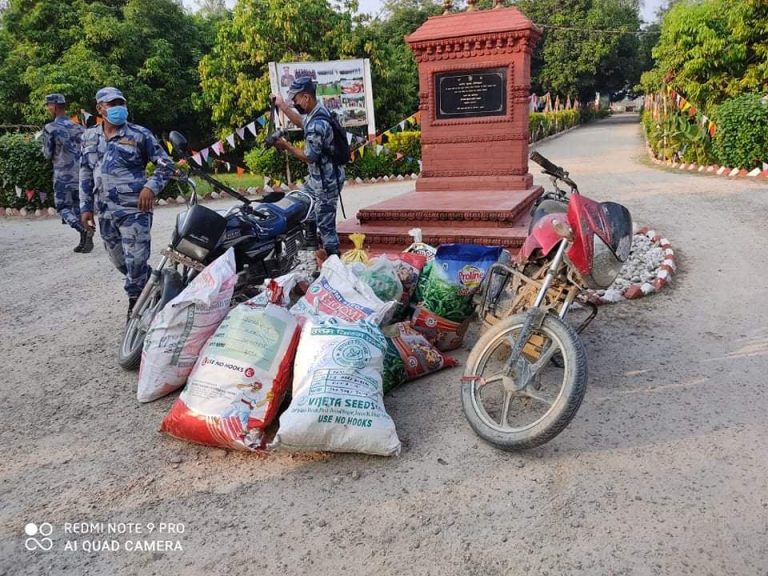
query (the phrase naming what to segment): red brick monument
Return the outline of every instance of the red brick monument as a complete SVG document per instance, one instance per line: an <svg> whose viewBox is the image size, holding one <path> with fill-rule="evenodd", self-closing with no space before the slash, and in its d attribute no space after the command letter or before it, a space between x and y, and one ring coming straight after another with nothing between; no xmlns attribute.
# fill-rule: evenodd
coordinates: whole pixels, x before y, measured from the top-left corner
<svg viewBox="0 0 768 576"><path fill-rule="evenodd" d="M541 32L515 7L497 8L481 11L474 10L474 1L468 11L432 17L406 39L419 66L419 108L421 115L422 172L413 191L358 211L356 219L340 223L338 228L343 247L350 246L346 236L353 231L366 233L366 247L377 251L400 250L409 243L408 230L414 227L422 228L425 242L435 245L450 242L460 242L499 245L514 249L520 246L525 236L529 208L543 190L533 186L533 176L528 172L528 124L531 52Z"/></svg>

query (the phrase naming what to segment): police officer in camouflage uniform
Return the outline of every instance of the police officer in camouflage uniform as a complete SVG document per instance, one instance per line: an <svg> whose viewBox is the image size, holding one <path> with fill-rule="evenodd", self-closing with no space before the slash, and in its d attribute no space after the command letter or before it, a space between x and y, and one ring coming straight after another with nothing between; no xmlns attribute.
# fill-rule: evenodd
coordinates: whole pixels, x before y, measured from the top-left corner
<svg viewBox="0 0 768 576"><path fill-rule="evenodd" d="M113 87L104 87L96 93L96 110L103 120L101 124L85 131L82 140L80 167L80 204L82 225L94 231L94 210L98 216L99 230L110 259L117 269L125 275L124 287L129 299L129 316L150 274L148 263L150 255L150 232L155 198L164 188L171 176L170 159L149 130L143 127L127 122L128 112L125 99L121 91ZM151 160L156 166L153 176L146 178L146 166Z"/></svg>
<svg viewBox="0 0 768 576"><path fill-rule="evenodd" d="M46 106L54 121L45 125L42 132L42 149L44 157L53 162L53 186L55 207L64 222L77 231L80 235L80 243L74 248L75 252L91 252L93 248L92 232L86 230L81 224L78 188L79 174L80 143L84 128L65 116L65 97L57 92L46 96Z"/></svg>
<svg viewBox="0 0 768 576"><path fill-rule="evenodd" d="M330 124L330 111L317 100L315 83L308 77L301 77L293 82L288 90L287 101L278 96L271 96L274 102L296 126L303 127L305 138L304 150L299 150L284 139L278 140L275 144L276 148L287 151L299 160L308 164L308 177L304 189L315 197L315 216L317 227L324 252L319 255L319 261L323 256L340 255L339 242L336 230L336 214L338 201L345 179L343 166L337 166L332 160L334 141L333 129Z"/></svg>

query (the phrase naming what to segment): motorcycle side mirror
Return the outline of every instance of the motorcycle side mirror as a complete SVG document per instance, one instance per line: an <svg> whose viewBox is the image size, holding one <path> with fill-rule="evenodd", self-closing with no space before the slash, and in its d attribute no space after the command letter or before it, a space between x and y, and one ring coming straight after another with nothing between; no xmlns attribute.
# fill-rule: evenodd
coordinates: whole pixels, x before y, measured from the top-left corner
<svg viewBox="0 0 768 576"><path fill-rule="evenodd" d="M184 135L177 131L171 131L169 135L169 140L173 147L174 151L178 151L179 154L185 156L189 154L189 145L187 140Z"/></svg>

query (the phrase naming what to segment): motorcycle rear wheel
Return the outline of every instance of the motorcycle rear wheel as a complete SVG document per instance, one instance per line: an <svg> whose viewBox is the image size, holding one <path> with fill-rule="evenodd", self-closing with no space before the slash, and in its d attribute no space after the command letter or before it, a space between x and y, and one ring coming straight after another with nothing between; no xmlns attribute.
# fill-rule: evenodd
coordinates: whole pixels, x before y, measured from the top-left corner
<svg viewBox="0 0 768 576"><path fill-rule="evenodd" d="M164 269L160 278L160 281L156 284L140 309L135 310L131 318L127 323L118 353L118 363L123 369L131 371L138 369L140 365L144 341L152 321L158 312L183 289L181 276L176 270Z"/></svg>
<svg viewBox="0 0 768 576"><path fill-rule="evenodd" d="M495 325L479 338L467 360L461 388L462 407L469 424L480 437L496 447L506 450L529 449L546 443L561 433L574 417L585 395L587 382L587 359L583 344L573 329L558 318L547 314L540 329L535 327L521 357L531 366L551 346L555 346L555 354L561 354L563 361L562 369L551 361L545 363L522 389L508 376L502 374L514 341L525 323L526 314L518 314L505 319Z"/></svg>

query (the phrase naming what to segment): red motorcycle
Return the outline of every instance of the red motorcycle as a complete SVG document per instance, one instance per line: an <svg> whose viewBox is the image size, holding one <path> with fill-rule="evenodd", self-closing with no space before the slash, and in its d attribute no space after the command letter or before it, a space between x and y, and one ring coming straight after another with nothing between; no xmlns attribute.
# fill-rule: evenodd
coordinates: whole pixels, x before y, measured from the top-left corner
<svg viewBox="0 0 768 576"><path fill-rule="evenodd" d="M508 264L498 263L491 268L477 302L478 313L484 325L484 331L469 355L461 387L463 410L471 426L480 437L497 447L510 450L530 448L546 443L560 433L572 420L585 395L587 380L587 359L584 346L578 335L595 317L598 308L586 298L586 289L606 288L612 284L629 256L633 236L631 215L624 206L611 202L597 202L582 196L566 171L534 151L529 158L540 165L553 182L554 191L543 195L533 209L529 235L516 258ZM560 181L569 186L568 192L559 188ZM573 316L586 316L575 324Z"/></svg>

